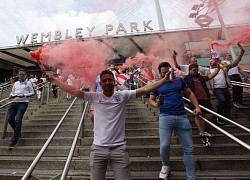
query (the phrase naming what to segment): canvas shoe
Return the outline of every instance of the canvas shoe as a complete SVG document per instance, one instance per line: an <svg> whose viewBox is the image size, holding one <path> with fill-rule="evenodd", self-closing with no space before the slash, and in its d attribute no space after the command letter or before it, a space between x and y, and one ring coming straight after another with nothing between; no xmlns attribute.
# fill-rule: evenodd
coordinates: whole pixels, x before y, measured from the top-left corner
<svg viewBox="0 0 250 180"><path fill-rule="evenodd" d="M237 108L238 108L238 106L237 102L232 102L232 105Z"/></svg>
<svg viewBox="0 0 250 180"><path fill-rule="evenodd" d="M211 145L209 141L208 136L207 138L204 134L202 137L201 135L202 142L204 147L209 147Z"/></svg>
<svg viewBox="0 0 250 180"><path fill-rule="evenodd" d="M243 107L240 103L236 102L234 102L232 103L234 107L239 108L243 108Z"/></svg>
<svg viewBox="0 0 250 180"><path fill-rule="evenodd" d="M167 178L170 172L170 167L168 166L162 166L162 168L160 172L159 177L161 179L167 180Z"/></svg>
<svg viewBox="0 0 250 180"><path fill-rule="evenodd" d="M8 146L8 150L12 150L17 144L17 141L11 141L11 142Z"/></svg>
<svg viewBox="0 0 250 180"><path fill-rule="evenodd" d="M206 137L213 138L214 136L215 135L205 131L204 134ZM199 133L200 136L203 136L201 135L203 134Z"/></svg>
<svg viewBox="0 0 250 180"><path fill-rule="evenodd" d="M213 138L214 136L215 135L210 133L206 131L205 130L204 135L207 137Z"/></svg>
<svg viewBox="0 0 250 180"><path fill-rule="evenodd" d="M248 107L243 105L239 103L238 103L238 108L246 108Z"/></svg>
<svg viewBox="0 0 250 180"><path fill-rule="evenodd" d="M218 118L217 117L217 121L216 119L218 125L224 126L225 124L223 121Z"/></svg>

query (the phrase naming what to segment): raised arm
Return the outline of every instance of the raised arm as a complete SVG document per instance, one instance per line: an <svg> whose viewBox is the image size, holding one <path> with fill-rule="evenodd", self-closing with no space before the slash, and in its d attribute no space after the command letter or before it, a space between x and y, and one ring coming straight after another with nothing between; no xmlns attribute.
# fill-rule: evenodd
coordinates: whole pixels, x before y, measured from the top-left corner
<svg viewBox="0 0 250 180"><path fill-rule="evenodd" d="M59 78L54 76L55 75L50 74L46 74L48 75L48 78L51 83L55 83L59 88L68 93L79 98L84 99L84 91L81 90L67 84L62 82Z"/></svg>
<svg viewBox="0 0 250 180"><path fill-rule="evenodd" d="M234 60L231 64L227 65L227 68L230 69L238 65L241 60L243 55L244 55L245 51L239 43L237 44L241 51L239 56L238 56L236 60Z"/></svg>
<svg viewBox="0 0 250 180"><path fill-rule="evenodd" d="M178 64L176 59L177 55L176 51L173 52L173 57L175 68L179 69L180 71L181 69L179 64Z"/></svg>
<svg viewBox="0 0 250 180"><path fill-rule="evenodd" d="M219 66L213 71L214 72L208 75L208 80L210 80L214 78L218 73L220 71L220 67Z"/></svg>
<svg viewBox="0 0 250 180"><path fill-rule="evenodd" d="M165 77L161 79L158 81L148 84L145 86L136 90L136 97L139 97L145 94L147 94L157 89L164 84L169 81L169 74L171 73L166 73Z"/></svg>
<svg viewBox="0 0 250 180"><path fill-rule="evenodd" d="M239 67L238 67L240 74L241 74L245 77L244 78L245 83L249 78L249 74Z"/></svg>

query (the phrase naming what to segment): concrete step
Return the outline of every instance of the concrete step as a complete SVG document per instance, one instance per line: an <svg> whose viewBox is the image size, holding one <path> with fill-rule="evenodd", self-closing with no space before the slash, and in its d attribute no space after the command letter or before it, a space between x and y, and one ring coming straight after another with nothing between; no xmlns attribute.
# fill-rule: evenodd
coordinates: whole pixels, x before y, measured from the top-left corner
<svg viewBox="0 0 250 180"><path fill-rule="evenodd" d="M197 176L197 180L214 180L215 178L211 177L211 173L216 175L216 179L221 180L249 180L250 173L245 171L234 171L234 172L223 170L225 171L196 171ZM158 180L159 171L132 171L132 179L145 180ZM3 170L0 175L0 179L9 180L20 180L25 172L25 169L14 169L10 170ZM70 170L67 177L67 180L88 180L90 179L89 175L89 171L75 170ZM33 174L37 176L38 178L43 179L51 179L57 175L62 173L61 170L53 170L53 172L49 172L45 170L35 170ZM181 180L186 179L186 175L185 172L181 171L176 171L172 170L170 174L168 179L173 180ZM107 171L106 176L106 180L114 180L113 173L112 171ZM29 180L36 180L36 178L32 178Z"/></svg>
<svg viewBox="0 0 250 180"><path fill-rule="evenodd" d="M22 127L22 132L51 132L55 129L56 125L34 125L24 124ZM61 131L71 130L75 130L75 132L78 126L77 121L74 121L76 122L72 125L66 125L62 124L59 129ZM11 130L10 126L8 130L11 131ZM78 121L79 123L79 120Z"/></svg>
<svg viewBox="0 0 250 180"><path fill-rule="evenodd" d="M211 155L215 156L228 155L235 155L239 154L243 155L244 154L249 155L249 151L243 148L236 144L212 144L211 147L207 148L200 144L195 144L195 155ZM30 146L29 144L20 146L20 142L15 148L15 149L11 151L7 149L7 146L0 146L0 155L25 156L36 156L44 144L34 146ZM145 146L126 146L130 157L146 157L144 158L153 157L159 157L159 146L153 145L149 145ZM71 146L69 141L69 143L66 147L66 145L60 145L52 144L46 151L43 156L47 157L48 156L55 156L59 155L63 157L67 157ZM74 154L80 156L89 156L90 152L90 146L80 146L79 142ZM183 151L181 145L171 145L170 152L171 156L183 156Z"/></svg>
<svg viewBox="0 0 250 180"><path fill-rule="evenodd" d="M3 156L5 157L0 157L0 169L28 169L34 159L34 157L23 157L19 156L18 158L14 156ZM36 167L36 169L40 169L47 170L45 169L55 170L59 170L64 168L65 163L67 159L67 157L43 157L39 162Z"/></svg>
<svg viewBox="0 0 250 180"><path fill-rule="evenodd" d="M250 155L238 155L237 157L229 155L218 156L204 155L198 156L200 155L196 155L196 170L227 170L234 169L244 171L250 170L248 166L250 162ZM161 167L162 166L161 162L160 157L130 157L131 163L131 169L134 171L158 171ZM185 171L184 163L183 162L183 158L178 156L172 156L171 158L170 156L171 165L170 165L172 170L177 171ZM89 165L88 156L87 158L83 157L76 160L74 160L76 170L84 170L89 169Z"/></svg>
<svg viewBox="0 0 250 180"><path fill-rule="evenodd" d="M158 136L159 133L158 128L149 128L147 129L126 129L125 133L126 135L126 137L133 136ZM240 129L235 129L237 128L230 126L232 127L228 127L222 128L225 130L229 132L234 134L235 133L244 133L244 131ZM91 130L85 130L84 134L86 137L93 136L93 129L89 129ZM193 129L193 133L194 135L199 134L199 132L197 128L195 126ZM216 135L221 132L211 131L212 132L210 133L215 132L215 136Z"/></svg>
<svg viewBox="0 0 250 180"><path fill-rule="evenodd" d="M22 139L30 139L34 138L32 139L41 138L47 138L51 135L52 131L41 131L37 132L26 130L28 131L24 130L22 132L22 137L23 135ZM64 131L58 130L58 131L56 135L56 137L71 137L75 136L76 130L77 129L73 129L71 130L66 130L68 131L62 130ZM12 131L8 131L6 134L6 137L12 137L13 133Z"/></svg>
<svg viewBox="0 0 250 180"><path fill-rule="evenodd" d="M210 180L215 179L214 177L211 177L211 173L216 175L216 178L216 179L223 180L244 180L248 179L249 180L249 175L250 173L245 171L239 171L231 172L226 170L222 171L198 171L200 170L196 171L197 179L198 180ZM132 180L136 179L141 180L141 179L146 180L158 180L159 173L160 169L159 171L132 171ZM176 171L172 170L168 178L170 180L181 180L186 179L186 175L184 171ZM71 176L72 180L77 180L81 179L85 180L89 179L89 177L88 172L85 172L79 171L79 175L77 175L77 171L75 171ZM113 173L114 172L108 171L106 174L106 180L114 180Z"/></svg>
<svg viewBox="0 0 250 180"><path fill-rule="evenodd" d="M48 114L36 114L32 116L27 116L24 118L25 120L28 119L34 119L38 120L47 119L61 119L63 115L64 114L50 114L52 115ZM67 118L71 118L80 117L80 112L78 113L69 113L67 116Z"/></svg>
<svg viewBox="0 0 250 180"><path fill-rule="evenodd" d="M40 146L44 144L47 140L49 136L48 137L40 138L41 137L29 138L23 138L18 141L17 147L28 146ZM74 137L55 137L50 144L52 146L62 146L71 145ZM7 147L10 143L10 138L5 138L7 139L1 139L0 142L0 146L4 146ZM80 144L80 141L79 142Z"/></svg>
<svg viewBox="0 0 250 180"><path fill-rule="evenodd" d="M226 155L236 155L240 154L242 155L244 154L249 155L250 153L247 149L242 148L240 145L236 144L213 144L209 147L204 147L201 143L199 144L195 144L195 155L211 155L215 156ZM158 157L160 156L159 149L159 145L153 145L137 146L133 146L127 145L127 150L129 154L130 157L146 157L144 158L153 157ZM179 144L172 144L170 150L171 157L172 156L183 156L183 150L181 145ZM79 156L89 156L90 152L90 146L80 146L78 152L79 152Z"/></svg>
<svg viewBox="0 0 250 180"><path fill-rule="evenodd" d="M43 146L43 144L34 146L27 145L25 146L20 146L20 142L13 150L9 150L8 151L7 146L0 146L0 154L3 156L15 156L17 159L19 155L20 156L27 156L25 157L31 156L33 157L37 155L40 151ZM70 151L71 146L63 146L62 145L58 146L53 146L53 143L45 152L43 155L45 157L54 157L56 156L67 157ZM77 155L78 148L76 148L75 155Z"/></svg>
<svg viewBox="0 0 250 180"><path fill-rule="evenodd" d="M127 137L126 139L127 145L139 146L154 145L159 145L159 137L157 136L134 136L132 137ZM220 134L218 134L212 139L210 139L211 143L214 144L229 143L233 143L237 144L234 141L224 135ZM243 133L236 133L235 136L247 143L250 143L250 141L249 134ZM93 141L93 137L83 137L85 138L81 140L82 142L81 144L85 146L91 146L91 145ZM199 135L193 135L193 140L194 144L199 144L201 143L201 139ZM179 142L177 137L176 136L172 136L171 139L171 143L174 144L178 144Z"/></svg>
<svg viewBox="0 0 250 180"><path fill-rule="evenodd" d="M229 155L225 155L217 157L212 156L208 155L204 155L200 156L196 155L196 170L225 170L236 169L242 171L249 170L248 166L250 162L250 155L238 155L237 157L233 157ZM133 171L158 171L161 166L161 161L159 157L130 157L131 163L131 167ZM21 168L28 167L32 162L34 157L18 157L18 158L11 156L0 157L0 169ZM36 167L36 169L40 169L40 170L44 169L57 170L63 169L67 158L65 157L43 157L40 161ZM70 169L81 170L89 170L89 162L88 157L74 157L72 161ZM171 164L171 169L175 171L186 171L183 163L182 157L177 157L173 156L170 158Z"/></svg>

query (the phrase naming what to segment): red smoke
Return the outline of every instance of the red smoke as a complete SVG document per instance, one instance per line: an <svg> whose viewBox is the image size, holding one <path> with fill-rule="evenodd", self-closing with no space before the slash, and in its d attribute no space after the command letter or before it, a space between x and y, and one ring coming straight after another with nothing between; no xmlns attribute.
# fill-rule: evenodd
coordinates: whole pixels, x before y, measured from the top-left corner
<svg viewBox="0 0 250 180"><path fill-rule="evenodd" d="M201 40L207 42L209 46L214 45L212 46L217 48L216 49L220 54L224 53L229 50L229 47L232 46L237 45L239 43L243 45L245 44L249 44L250 42L250 33L249 35L250 28L244 28L243 30L239 31L239 35L235 37L232 38L224 43L221 43L217 41L212 40L208 38L204 38ZM183 55L186 56L191 56L192 54L199 53L199 52L204 54L205 55L206 55L211 52L210 51L208 52L205 51L200 48L196 48L185 54Z"/></svg>
<svg viewBox="0 0 250 180"><path fill-rule="evenodd" d="M101 71L105 69L106 62L110 59L110 51L108 47L104 44L98 41L90 39L92 40L80 41L72 40L66 41L60 44L48 44L43 46L34 52L30 52L31 57L37 60L54 68L59 68L61 75L65 80L71 73L75 77L77 82L76 86L80 87L84 86L85 87L92 87L93 83L94 83L97 76Z"/></svg>
<svg viewBox="0 0 250 180"><path fill-rule="evenodd" d="M137 53L135 57L133 58L129 57L131 58L126 59L125 65L131 67L137 66L135 67L140 67L140 69L142 69L147 68L152 66L152 67L156 72L158 71L156 71L158 66L159 60L159 58L152 55L145 55L141 53Z"/></svg>
<svg viewBox="0 0 250 180"><path fill-rule="evenodd" d="M184 54L183 56L192 56L192 55L202 51L202 49L198 48L199 49L194 49Z"/></svg>
<svg viewBox="0 0 250 180"><path fill-rule="evenodd" d="M38 48L38 50L34 51L30 51L29 54L32 58L39 62L41 59L42 48Z"/></svg>

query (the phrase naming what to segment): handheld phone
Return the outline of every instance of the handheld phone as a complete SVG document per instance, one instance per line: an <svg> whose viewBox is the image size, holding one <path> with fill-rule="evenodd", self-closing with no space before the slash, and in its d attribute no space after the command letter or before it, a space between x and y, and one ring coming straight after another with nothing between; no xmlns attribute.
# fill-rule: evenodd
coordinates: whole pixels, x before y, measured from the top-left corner
<svg viewBox="0 0 250 180"><path fill-rule="evenodd" d="M161 105L163 105L163 103L164 105L165 95L159 95L160 106Z"/></svg>

